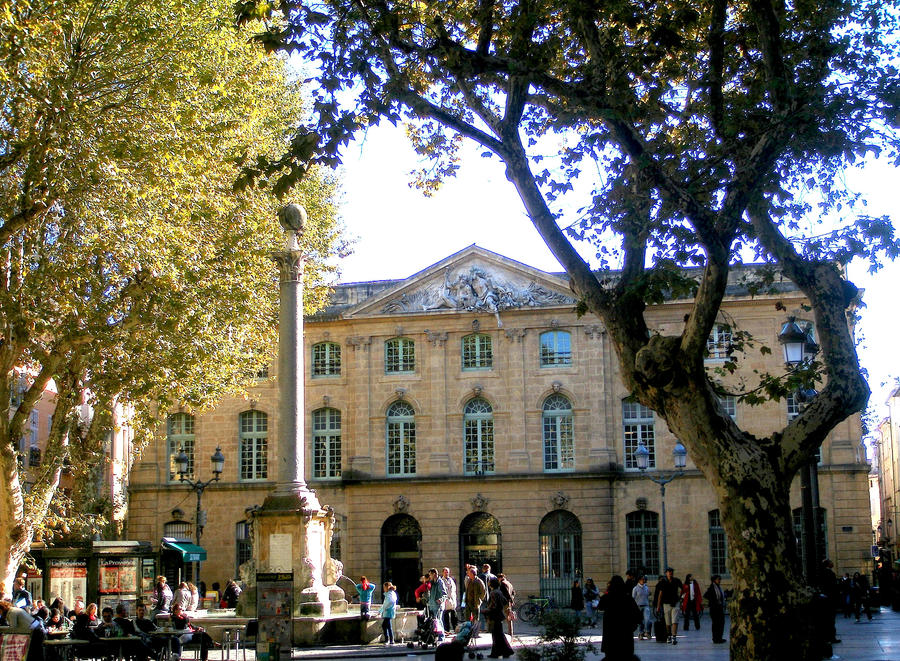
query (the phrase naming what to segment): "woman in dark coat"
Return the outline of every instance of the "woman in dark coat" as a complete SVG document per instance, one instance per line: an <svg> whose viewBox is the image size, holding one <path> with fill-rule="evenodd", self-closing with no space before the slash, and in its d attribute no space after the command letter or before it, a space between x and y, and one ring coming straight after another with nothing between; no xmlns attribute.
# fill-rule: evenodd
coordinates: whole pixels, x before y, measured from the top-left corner
<svg viewBox="0 0 900 661"><path fill-rule="evenodd" d="M602 609L604 613L602 629L602 638L601 651L605 653L605 661L632 661L634 654L634 631L641 622L642 618L640 610L631 595L627 593L622 576L615 575L609 580L607 592L600 597L598 609Z"/></svg>
<svg viewBox="0 0 900 661"><path fill-rule="evenodd" d="M500 580L494 576L490 581L489 605L486 614L490 621L492 638L492 645L489 658L507 658L514 655L514 651L506 638L504 625L506 621L506 607L509 603L500 587Z"/></svg>

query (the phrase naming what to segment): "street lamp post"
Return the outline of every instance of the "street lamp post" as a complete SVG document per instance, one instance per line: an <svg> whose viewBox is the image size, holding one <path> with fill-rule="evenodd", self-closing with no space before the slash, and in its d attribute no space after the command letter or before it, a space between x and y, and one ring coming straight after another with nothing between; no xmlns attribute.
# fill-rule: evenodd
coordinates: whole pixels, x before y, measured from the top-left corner
<svg viewBox="0 0 900 661"><path fill-rule="evenodd" d="M649 451L641 440L633 454L637 466L642 473L652 481L660 486L661 498L661 522L662 532L663 572L668 567L667 544L667 528L665 498L666 485L684 474L687 452L683 444L679 440L672 451L676 472L666 475L662 474L656 475L645 472L649 466Z"/></svg>
<svg viewBox="0 0 900 661"><path fill-rule="evenodd" d="M188 475L189 458L182 447L176 457L177 471L180 482L185 483L197 494L197 500L195 524L196 545L200 546L203 528L206 522L205 513L202 509L202 493L211 484L218 481L224 468L225 458L219 446L211 457L213 477L205 481L191 479ZM196 584L200 584L200 569L201 563L197 559L194 579Z"/></svg>
<svg viewBox="0 0 900 661"><path fill-rule="evenodd" d="M818 581L818 549L821 548L819 528L817 517L819 506L818 481L818 470L816 457L800 470L801 484L801 514L803 534L801 554L804 562L804 571L808 584L815 585ZM789 317L778 336L778 341L782 345L785 365L793 370L811 362L819 350L819 345L813 340L811 324L803 330L793 317ZM794 395L798 408L805 407L818 393L807 384L803 384Z"/></svg>

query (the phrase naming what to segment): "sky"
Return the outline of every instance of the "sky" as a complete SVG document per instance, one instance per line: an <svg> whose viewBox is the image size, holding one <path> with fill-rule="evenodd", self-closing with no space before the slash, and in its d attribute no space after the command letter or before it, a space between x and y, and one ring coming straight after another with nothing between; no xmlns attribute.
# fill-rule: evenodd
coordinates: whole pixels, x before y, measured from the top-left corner
<svg viewBox="0 0 900 661"><path fill-rule="evenodd" d="M474 243L489 250L545 271L563 271L532 225L512 184L507 181L498 159L483 159L473 147L464 152L461 170L430 199L408 185L419 158L409 145L402 129L386 124L371 129L365 137L348 147L344 157L342 216L348 235L356 240L354 253L340 262L341 282L405 278ZM900 286L900 263L890 263L873 276L865 265L853 263L849 269L850 280L865 290L860 330L860 357L872 390L870 405L875 407L878 419L887 412L883 405L900 371L899 351L893 345L900 320L897 291ZM848 185L866 194L869 214L879 215L897 211L899 198L896 169L887 164L877 163L847 173Z"/></svg>

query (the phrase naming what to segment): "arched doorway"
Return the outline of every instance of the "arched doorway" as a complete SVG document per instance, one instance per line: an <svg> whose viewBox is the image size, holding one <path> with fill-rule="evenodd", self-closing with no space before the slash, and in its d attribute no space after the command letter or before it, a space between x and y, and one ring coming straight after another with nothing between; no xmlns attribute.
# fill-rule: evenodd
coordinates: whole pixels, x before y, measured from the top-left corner
<svg viewBox="0 0 900 661"><path fill-rule="evenodd" d="M547 514L542 520L539 527L540 545L540 573L541 595L551 596L561 605L569 603L573 581L582 578L582 527L578 518L570 512L563 510L556 510Z"/></svg>
<svg viewBox="0 0 900 661"><path fill-rule="evenodd" d="M460 555L461 566L459 576L464 576L463 570L466 564L471 564L477 566L480 573L482 565L486 563L490 565L495 575L502 572L502 551L501 528L497 519L488 513L480 512L475 512L464 518L460 525L459 533Z"/></svg>
<svg viewBox="0 0 900 661"><path fill-rule="evenodd" d="M406 514L395 514L387 519L382 526L381 535L382 563L383 572L382 582L389 581L395 584L400 604L411 606L415 603L414 590L419 586L419 577L422 573L421 552L421 544L422 534L420 525L414 517Z"/></svg>

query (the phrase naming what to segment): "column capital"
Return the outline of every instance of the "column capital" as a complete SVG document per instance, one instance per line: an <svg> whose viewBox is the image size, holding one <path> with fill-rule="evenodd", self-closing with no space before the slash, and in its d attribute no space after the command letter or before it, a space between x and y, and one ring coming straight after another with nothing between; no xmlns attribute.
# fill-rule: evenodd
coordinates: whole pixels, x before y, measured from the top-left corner
<svg viewBox="0 0 900 661"><path fill-rule="evenodd" d="M271 256L279 268L281 282L297 282L302 280L305 262L305 256L301 251L296 250L274 252Z"/></svg>

